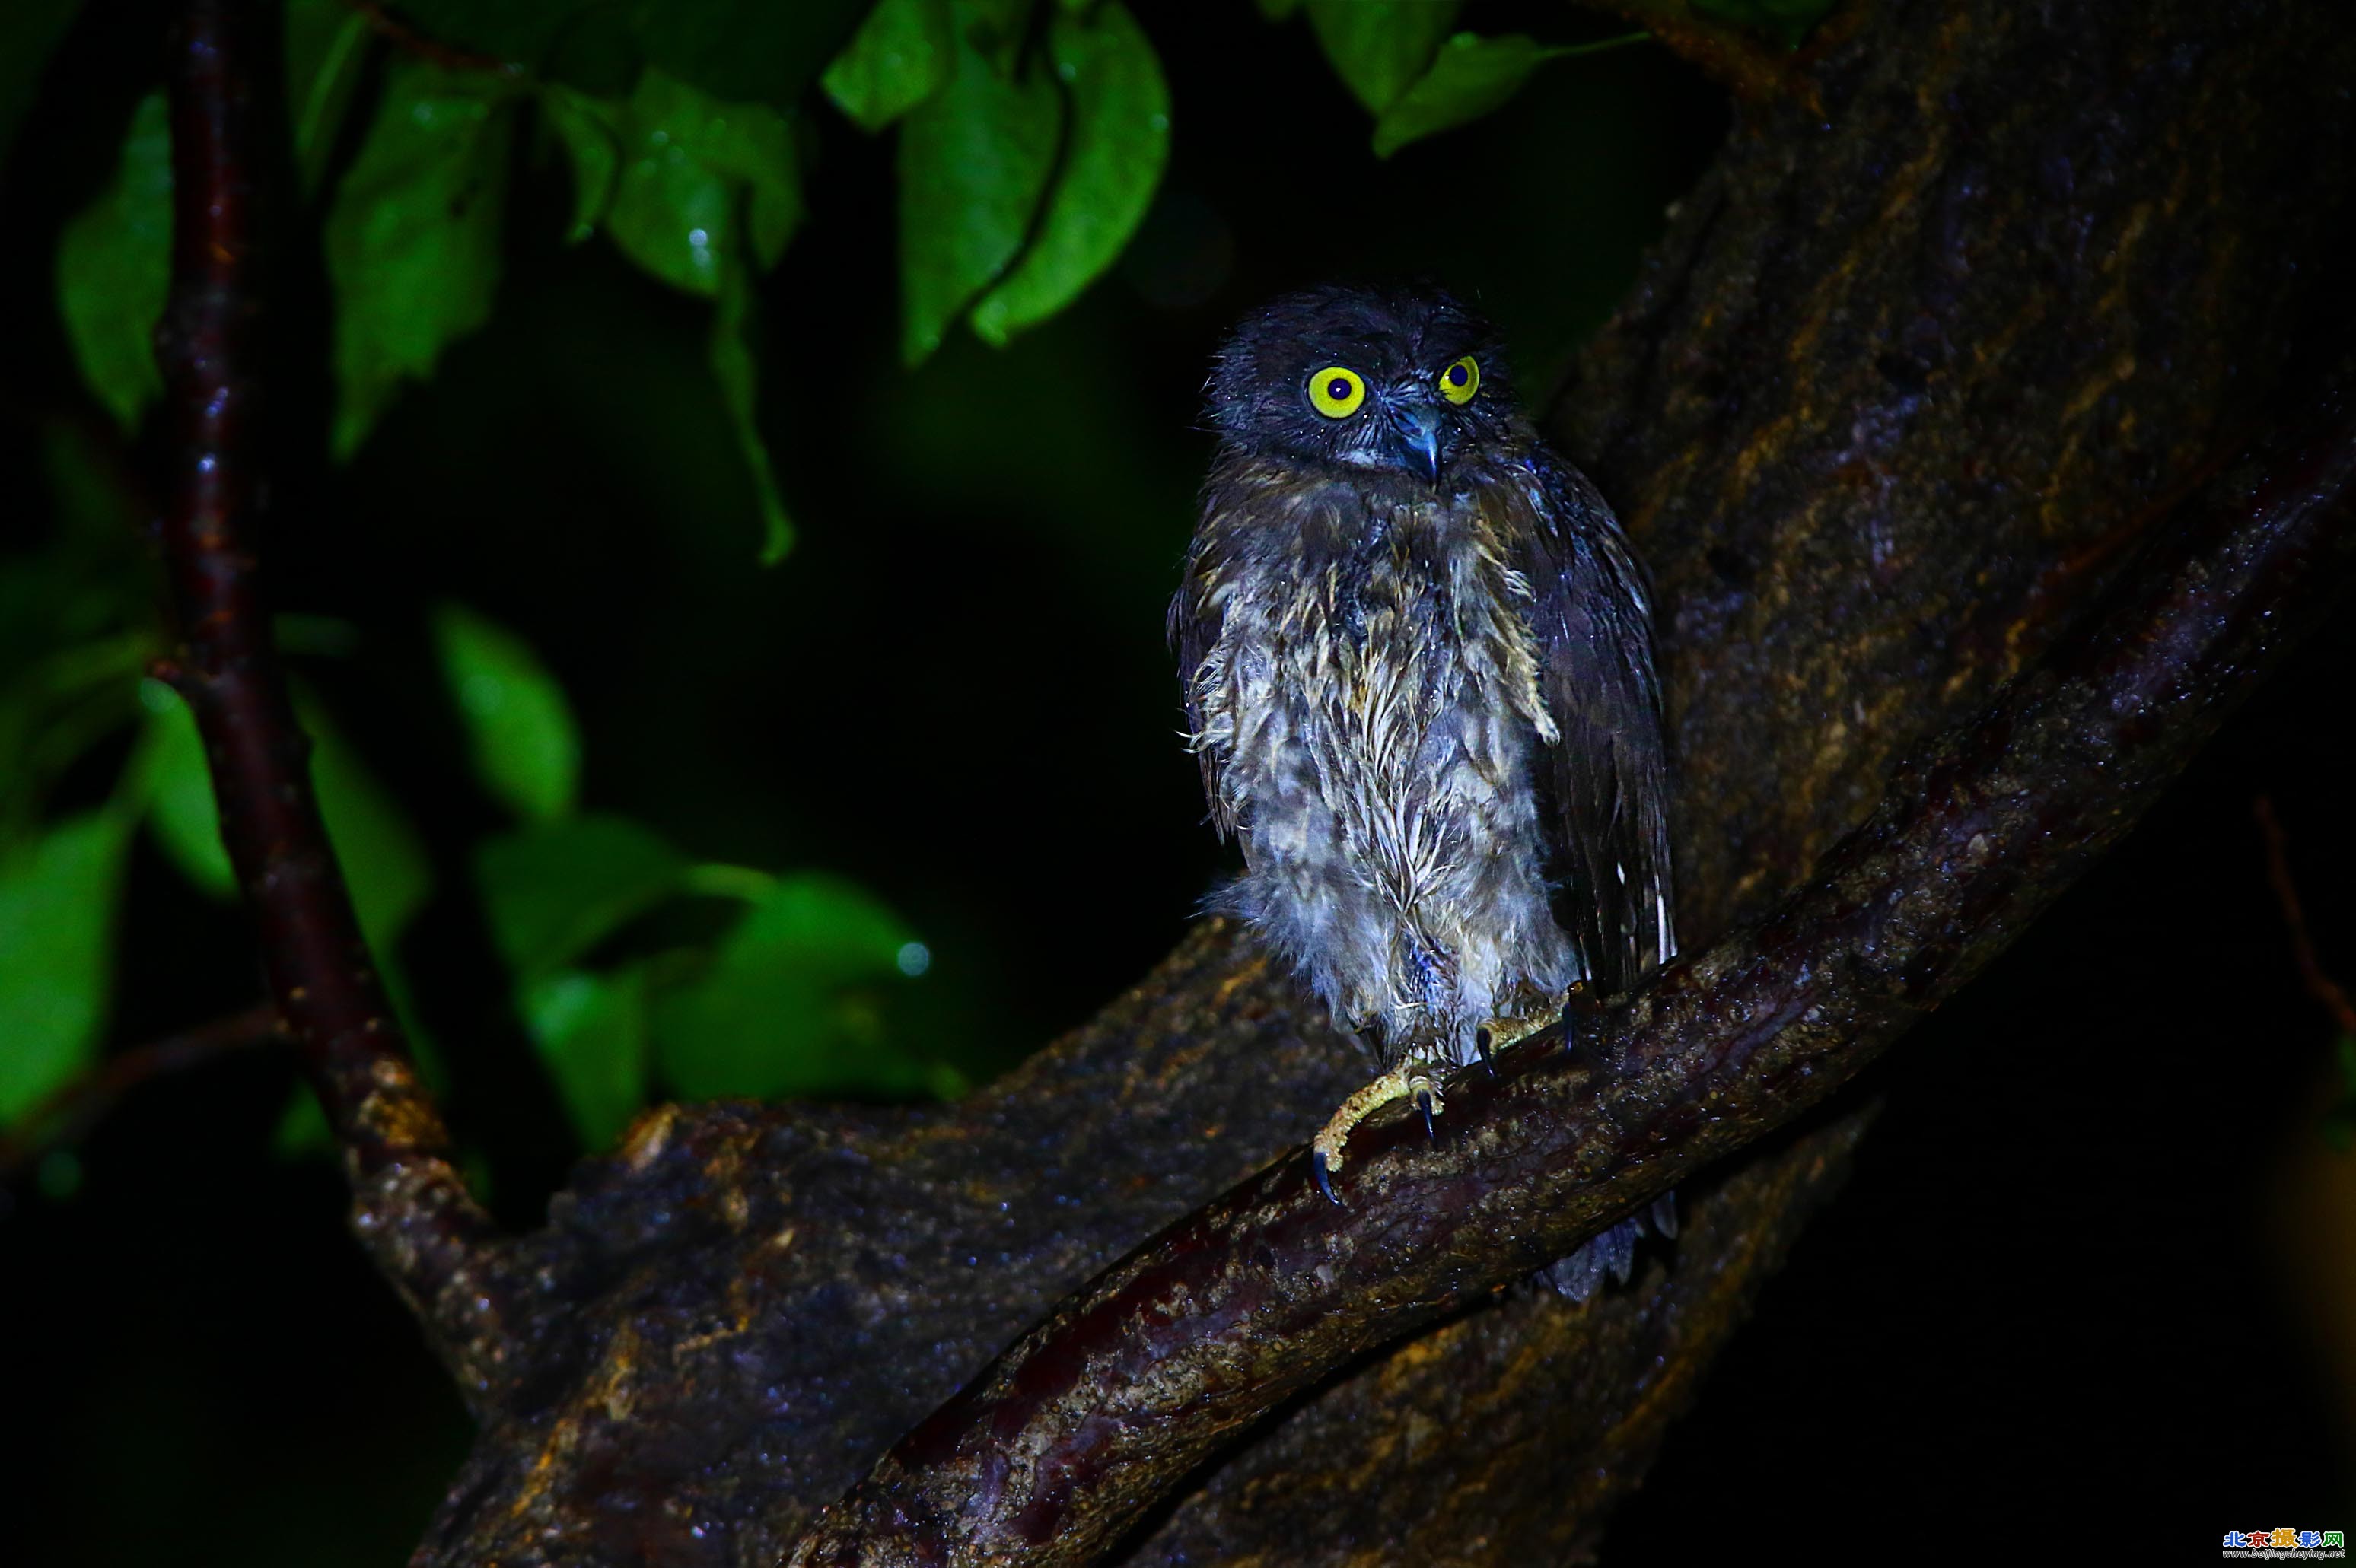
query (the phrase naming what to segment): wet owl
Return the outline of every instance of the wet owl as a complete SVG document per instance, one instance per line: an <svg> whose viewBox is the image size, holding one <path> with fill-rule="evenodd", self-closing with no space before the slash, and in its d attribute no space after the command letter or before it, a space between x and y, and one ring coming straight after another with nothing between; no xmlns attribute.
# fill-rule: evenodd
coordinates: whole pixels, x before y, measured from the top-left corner
<svg viewBox="0 0 2356 1568"><path fill-rule="evenodd" d="M1592 485L1547 444L1514 401L1503 354L1489 325L1445 293L1420 287L1332 287L1283 297L1242 324L1216 356L1208 398L1218 444L1169 624L1213 824L1239 842L1247 869L1222 901L1288 962L1387 1071L1341 1111L1316 1145L1320 1181L1340 1165L1348 1125L1384 1100L1413 1094L1438 1109L1437 1072L1553 1017L1576 981L1606 997L1628 990L1675 951L1666 770L1646 581L1613 515Z"/></svg>

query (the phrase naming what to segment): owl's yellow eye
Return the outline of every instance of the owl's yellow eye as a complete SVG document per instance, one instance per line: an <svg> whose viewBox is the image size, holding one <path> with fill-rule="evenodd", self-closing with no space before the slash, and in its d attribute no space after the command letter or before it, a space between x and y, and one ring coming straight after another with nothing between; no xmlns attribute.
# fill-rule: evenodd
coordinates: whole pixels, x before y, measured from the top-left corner
<svg viewBox="0 0 2356 1568"><path fill-rule="evenodd" d="M1480 384L1480 373L1477 362L1472 356L1466 356L1451 363L1441 371L1439 378L1440 389L1451 403L1462 405L1469 402L1477 391Z"/></svg>
<svg viewBox="0 0 2356 1568"><path fill-rule="evenodd" d="M1344 367L1333 366L1317 371L1311 379L1309 389L1312 404L1321 414L1333 419L1345 418L1356 411L1365 400L1365 387L1361 376Z"/></svg>

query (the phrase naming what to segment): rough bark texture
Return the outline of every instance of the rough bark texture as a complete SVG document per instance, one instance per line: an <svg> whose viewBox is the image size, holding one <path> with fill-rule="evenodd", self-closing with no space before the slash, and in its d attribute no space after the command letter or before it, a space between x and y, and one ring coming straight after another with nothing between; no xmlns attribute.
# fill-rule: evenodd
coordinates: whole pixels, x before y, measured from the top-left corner
<svg viewBox="0 0 2356 1568"><path fill-rule="evenodd" d="M159 530L180 630L179 656L155 667L191 707L220 800L221 834L256 929L273 1000L337 1136L354 1193L353 1225L382 1272L425 1324L435 1348L478 1413L495 1403L531 1333L520 1296L498 1277L490 1223L452 1164L446 1129L417 1072L362 934L311 789L308 741L296 720L276 655L254 547L264 485L259 456L262 393L253 337L265 297L258 174L275 120L255 79L273 64L266 9L238 0L190 0L167 52L174 179L172 282L155 347L174 426L172 495Z"/></svg>
<svg viewBox="0 0 2356 1568"><path fill-rule="evenodd" d="M1873 855L1924 812L1956 852L1923 882L1963 891L1860 928L1901 955L1886 1029L1983 959L2126 824L2089 786L2121 746L2147 760L2116 807L2145 799L2237 690L2270 629L2229 624L2252 600L2204 599L2323 558L2239 553L2227 524L2294 512L2331 461L2263 441L2296 347L2340 336L2356 24L2337 3L1885 3L1813 67L1821 119L1791 105L1751 112L1558 404L1560 432L1622 510L1656 574L1681 788L1680 885L1695 948L1751 925L1612 1030L1641 1072L1686 1010L1743 983L1788 987L1799 960L1786 913L1912 875ZM965 1387L1061 1298L1306 1136L1361 1070L1290 986L1213 922L1094 1022L966 1104L903 1114L720 1106L660 1112L581 1178L510 1260L541 1305L517 1372L420 1553L421 1563L769 1563L925 1416ZM1829 1190L1859 1129L1847 1118L1769 1139L1687 1189L1687 1234L1652 1254L1634 1285L1580 1308L1486 1281L1391 1299L1403 1317L1455 1314L1298 1398L1194 1476L1119 1549L1134 1563L1498 1563L1557 1558L1590 1541L1808 1212ZM1451 1129L1542 1128L1576 1074L1530 1051L1489 1091L1451 1097ZM1466 1169L1449 1145L1419 1177L1394 1120L1371 1126L1356 1180L1370 1213L1393 1189ZM2158 641L2079 640L2058 667L2037 668L2080 611L2125 574L2139 585L2110 622L2142 609ZM926 1524L912 1492L880 1476L829 1520L842 1545ZM1140 1507L1116 1477L1030 1472L1009 1482L1104 1520ZM1938 767L1891 773L2021 675L2012 734L1966 728ZM2126 672L2122 709L2059 718L2057 690ZM2041 850L2038 804L2049 781L2079 790L2071 838ZM2281 458L2276 485L2215 473L2251 443ZM1588 1200L1587 1224L1640 1200L1643 1176ZM2211 532L2188 538L2178 503L2197 495ZM1888 790L1890 807L1810 880ZM935 1561L914 1534L878 1560ZM1254 1191L1280 1199L1299 1176L1280 1166ZM957 1406L931 1439L958 1452ZM2013 747L2054 769L2009 773Z"/></svg>

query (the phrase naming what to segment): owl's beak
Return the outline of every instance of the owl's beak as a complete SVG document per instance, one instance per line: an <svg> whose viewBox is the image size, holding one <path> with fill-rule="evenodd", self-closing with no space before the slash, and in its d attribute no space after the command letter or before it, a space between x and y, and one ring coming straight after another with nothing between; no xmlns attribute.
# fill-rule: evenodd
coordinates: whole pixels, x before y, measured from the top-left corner
<svg viewBox="0 0 2356 1568"><path fill-rule="evenodd" d="M1434 403L1419 400L1393 402L1389 408L1390 419L1408 457L1427 472L1435 489L1439 487L1442 460L1440 441L1442 412Z"/></svg>

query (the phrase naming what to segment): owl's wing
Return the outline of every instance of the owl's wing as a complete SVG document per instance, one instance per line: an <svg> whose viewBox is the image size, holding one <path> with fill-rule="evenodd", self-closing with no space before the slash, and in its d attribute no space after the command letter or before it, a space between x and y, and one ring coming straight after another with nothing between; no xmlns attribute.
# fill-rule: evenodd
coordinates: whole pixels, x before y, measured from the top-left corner
<svg viewBox="0 0 2356 1568"><path fill-rule="evenodd" d="M1205 666L1218 646L1222 618L1216 595L1210 591L1210 578L1199 548L1191 553L1183 583L1168 610L1167 635L1177 655L1188 728L1187 741L1197 759L1213 822L1222 839L1235 835L1236 812L1221 787L1230 726L1219 722L1223 716L1206 711L1206 688L1220 686L1215 667L1206 681Z"/></svg>
<svg viewBox="0 0 2356 1568"><path fill-rule="evenodd" d="M1604 996L1623 994L1676 952L1668 825L1669 783L1652 643L1648 584L1607 504L1581 475L1541 450L1530 460L1537 523L1519 541L1515 564L1534 591L1529 616L1539 651L1541 696L1560 733L1538 761L1543 793L1551 797L1555 872L1569 882L1558 911L1592 985Z"/></svg>

